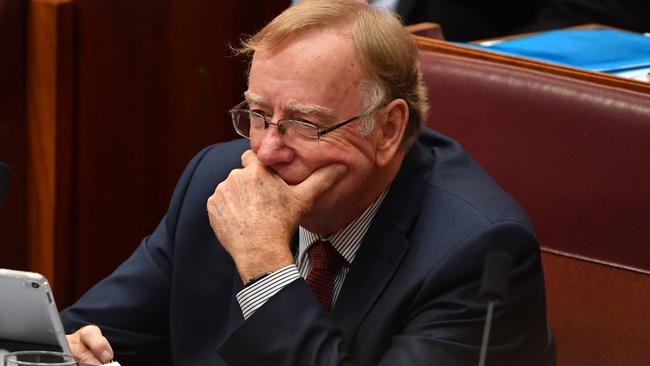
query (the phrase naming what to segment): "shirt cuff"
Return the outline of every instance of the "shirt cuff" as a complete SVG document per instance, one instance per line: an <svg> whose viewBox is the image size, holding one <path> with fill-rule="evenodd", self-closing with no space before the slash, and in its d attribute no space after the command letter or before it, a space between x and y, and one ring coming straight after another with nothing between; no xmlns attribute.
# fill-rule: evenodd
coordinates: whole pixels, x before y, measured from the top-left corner
<svg viewBox="0 0 650 366"><path fill-rule="evenodd" d="M295 264L293 264L276 271L253 284L239 291L236 295L245 320L249 317L259 308L274 295L292 282L301 277Z"/></svg>

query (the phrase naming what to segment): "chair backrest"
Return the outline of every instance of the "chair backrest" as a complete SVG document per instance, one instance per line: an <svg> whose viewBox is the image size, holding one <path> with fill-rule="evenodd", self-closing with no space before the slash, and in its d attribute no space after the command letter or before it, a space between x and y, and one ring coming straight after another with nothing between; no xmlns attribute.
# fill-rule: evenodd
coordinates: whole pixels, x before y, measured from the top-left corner
<svg viewBox="0 0 650 366"><path fill-rule="evenodd" d="M427 125L459 141L487 170L494 178L522 204L531 217L544 250L550 318L558 340L558 357L561 365L639 364L640 356L650 361L650 316L639 315L650 309L650 133L650 95L621 88L490 61L421 50L420 59L429 94L431 110ZM621 301L622 293L611 289L634 289L633 302ZM641 328L642 334L631 330Z"/></svg>

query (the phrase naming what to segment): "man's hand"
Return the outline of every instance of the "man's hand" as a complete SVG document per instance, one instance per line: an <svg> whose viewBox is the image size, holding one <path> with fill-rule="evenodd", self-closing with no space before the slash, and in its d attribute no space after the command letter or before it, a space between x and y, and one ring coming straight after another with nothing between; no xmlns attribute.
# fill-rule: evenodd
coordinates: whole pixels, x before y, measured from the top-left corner
<svg viewBox="0 0 650 366"><path fill-rule="evenodd" d="M316 170L302 182L294 186L290 186L262 164L251 150L247 150L242 156L243 169L236 169L231 172L227 179L219 184L207 203L210 224L219 240L232 257L244 282L257 275L277 270L293 263L293 258L289 248L291 236L302 217L310 211L313 204L318 197L333 186L347 171L346 167L339 165L329 165Z"/></svg>
<svg viewBox="0 0 650 366"><path fill-rule="evenodd" d="M66 335L68 343L71 349L73 356L83 363L90 364L99 365L110 362L113 359L114 355L113 351L107 339L102 334L99 328L93 325L89 325L82 328L70 335Z"/></svg>

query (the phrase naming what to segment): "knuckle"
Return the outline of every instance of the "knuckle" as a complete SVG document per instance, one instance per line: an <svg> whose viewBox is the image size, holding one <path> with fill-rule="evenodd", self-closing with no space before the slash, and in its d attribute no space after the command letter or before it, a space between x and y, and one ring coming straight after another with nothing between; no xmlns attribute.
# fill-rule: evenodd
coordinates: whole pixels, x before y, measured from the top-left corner
<svg viewBox="0 0 650 366"><path fill-rule="evenodd" d="M222 182L217 185L215 192L209 199L212 205L217 205L219 201L219 199L225 190L226 192L227 190L227 183L223 182Z"/></svg>
<svg viewBox="0 0 650 366"><path fill-rule="evenodd" d="M207 205L208 209L216 205L217 196L218 192L215 192L214 194L210 196L207 200Z"/></svg>
<svg viewBox="0 0 650 366"><path fill-rule="evenodd" d="M83 338L87 337L92 334L94 325L87 325L78 330L77 332L81 338Z"/></svg>
<svg viewBox="0 0 650 366"><path fill-rule="evenodd" d="M243 169L235 169L231 170L226 179L219 184L221 186L239 180L242 175Z"/></svg>
<svg viewBox="0 0 650 366"><path fill-rule="evenodd" d="M99 327L95 325L90 325L82 328L78 331L79 332L82 343L86 344L90 344L94 342L99 338L103 338L102 333Z"/></svg>

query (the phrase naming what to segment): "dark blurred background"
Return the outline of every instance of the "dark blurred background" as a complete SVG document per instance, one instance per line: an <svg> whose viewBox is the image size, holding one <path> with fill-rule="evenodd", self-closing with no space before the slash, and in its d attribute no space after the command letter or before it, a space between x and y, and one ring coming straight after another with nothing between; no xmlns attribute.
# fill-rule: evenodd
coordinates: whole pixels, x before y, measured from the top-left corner
<svg viewBox="0 0 650 366"><path fill-rule="evenodd" d="M650 1L646 0L496 0L489 1L469 0L371 0L371 3L383 4L402 15L407 23L432 22L440 24L445 38L450 41L471 41L524 33L540 31L593 23L639 32L650 32Z"/></svg>

